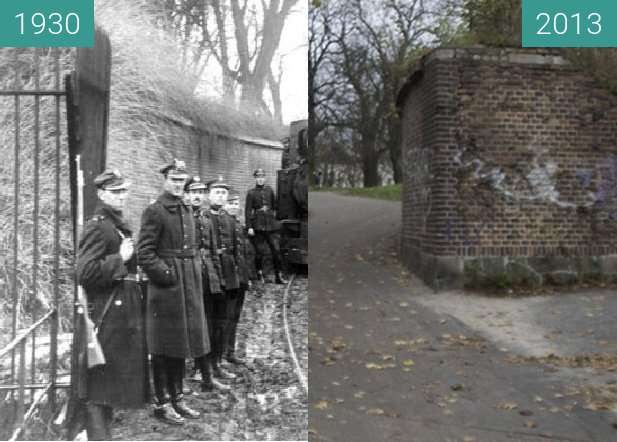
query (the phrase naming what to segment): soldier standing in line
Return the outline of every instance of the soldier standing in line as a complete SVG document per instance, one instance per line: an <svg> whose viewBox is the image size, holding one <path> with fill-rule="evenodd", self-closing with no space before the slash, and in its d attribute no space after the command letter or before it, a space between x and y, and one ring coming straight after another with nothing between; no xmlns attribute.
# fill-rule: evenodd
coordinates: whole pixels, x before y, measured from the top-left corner
<svg viewBox="0 0 617 442"><path fill-rule="evenodd" d="M195 226L191 208L186 206L183 201L184 187L188 175L183 161L174 160L172 164L163 167L160 171L165 177L163 191L156 201L147 207L142 216L142 224L138 242L139 263L149 279L147 307L147 336L149 351L151 355L156 401L155 416L168 423L182 425L185 418L198 418L201 414L184 404L182 389L185 363L185 358L197 358L210 352L210 346L202 296L201 259L195 247Z"/></svg>
<svg viewBox="0 0 617 442"><path fill-rule="evenodd" d="M229 195L227 204L225 205L225 209L229 214L235 218L237 243L239 248L238 259L238 265L240 284L233 311L229 335L229 339L226 346L225 355L226 361L233 364L244 364L244 362L235 356L236 338L237 325L238 325L245 299L245 294L251 284L249 270L247 262L249 242L242 225L240 221L240 196L238 192L232 191Z"/></svg>
<svg viewBox="0 0 617 442"><path fill-rule="evenodd" d="M206 194L207 186L196 176L189 179L185 187L186 198L192 207L195 223L197 244L202 260L202 282L205 313L209 335L212 344L214 333L214 300L216 296L222 295L222 291L219 278L219 272L217 267L216 250L212 226L206 211L202 207ZM221 390L230 390L229 386L220 382L211 375L214 367L214 350L208 354L195 359L195 368L201 372L201 391L206 392L211 391L215 388Z"/></svg>
<svg viewBox="0 0 617 442"><path fill-rule="evenodd" d="M240 287L240 279L238 265L238 259L239 253L235 219L223 209L227 202L229 187L220 177L218 181L212 181L208 183L210 205L209 218L212 224L214 241L216 246L216 252L218 260L219 278L223 292L223 296L215 296L214 306L215 328L214 326L215 358L216 364L214 370L214 376L236 376L221 368L220 364L228 343L235 308Z"/></svg>
<svg viewBox="0 0 617 442"><path fill-rule="evenodd" d="M263 258L260 246L263 242L267 243L271 253L273 265L275 273L275 283L280 284L287 283L281 274L281 260L278 229L279 231L279 224L275 218L276 200L274 192L272 188L264 183L266 175L264 170L260 168L254 171L253 175L256 180L256 186L248 191L245 204L245 215L248 232L249 237L253 238L256 255L256 265L258 278L263 281Z"/></svg>
<svg viewBox="0 0 617 442"><path fill-rule="evenodd" d="M144 408L148 398L148 365L144 321L142 315L142 295L137 278L137 257L134 252L131 230L123 219L122 213L129 185L117 170L107 170L94 179L99 200L93 216L87 223L80 241L76 264L76 280L85 290L89 308L93 307L91 317L98 331L98 339L103 350L105 364L95 366L87 370L86 425L89 440L111 440L112 407L127 408Z"/></svg>

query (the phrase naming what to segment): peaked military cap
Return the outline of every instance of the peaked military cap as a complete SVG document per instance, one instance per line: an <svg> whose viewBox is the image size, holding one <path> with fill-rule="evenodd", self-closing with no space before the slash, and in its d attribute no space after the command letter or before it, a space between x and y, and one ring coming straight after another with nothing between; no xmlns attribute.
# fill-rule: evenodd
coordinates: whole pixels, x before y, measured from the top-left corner
<svg viewBox="0 0 617 442"><path fill-rule="evenodd" d="M185 178L185 179L189 177L186 169L186 165L184 161L173 158L175 159L169 164L162 167L159 171L165 176L172 175L179 178L181 177Z"/></svg>
<svg viewBox="0 0 617 442"><path fill-rule="evenodd" d="M208 189L217 188L224 188L228 190L231 188L227 183L225 183L222 176L219 176L219 178L215 180L212 180L207 183L208 185Z"/></svg>
<svg viewBox="0 0 617 442"><path fill-rule="evenodd" d="M265 171L263 168L259 168L254 171L253 175L255 178L258 177L265 177L266 175Z"/></svg>
<svg viewBox="0 0 617 442"><path fill-rule="evenodd" d="M98 189L107 190L117 190L126 189L130 186L130 182L125 179L117 169L107 169L97 176L94 180L94 184Z"/></svg>
<svg viewBox="0 0 617 442"><path fill-rule="evenodd" d="M207 185L201 181L200 177L198 176L191 176L185 185L184 190L186 191L202 189L204 190L207 189Z"/></svg>
<svg viewBox="0 0 617 442"><path fill-rule="evenodd" d="M232 190L231 190L228 197L228 202L235 201L240 199L240 196L239 192Z"/></svg>

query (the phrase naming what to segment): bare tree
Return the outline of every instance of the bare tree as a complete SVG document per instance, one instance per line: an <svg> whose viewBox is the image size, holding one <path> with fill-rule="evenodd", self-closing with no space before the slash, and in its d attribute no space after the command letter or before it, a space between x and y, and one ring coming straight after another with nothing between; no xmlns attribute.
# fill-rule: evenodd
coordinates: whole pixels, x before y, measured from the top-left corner
<svg viewBox="0 0 617 442"><path fill-rule="evenodd" d="M445 17L460 0L332 0L313 9L319 12L327 4L330 8L337 7L336 14L317 15L309 18L318 24L311 27L311 39L316 49L309 55L309 68L313 68L315 72L309 72L309 119L313 118L315 135L325 125L351 128L355 134L355 146L362 166L365 186L374 186L380 184L379 166L387 154L395 182L401 182L402 178L400 139L401 127L395 105L397 93L407 77L412 66L421 56L427 48L436 45L439 35L447 35L454 27L448 25L453 17ZM315 63L322 47L327 47L327 63ZM311 86L317 90L311 94ZM311 109L316 114L311 117Z"/></svg>
<svg viewBox="0 0 617 442"><path fill-rule="evenodd" d="M221 69L223 95L232 101L239 92L240 103L270 114L280 121L281 115L280 89L281 71L275 73L272 69L272 64L279 45L285 21L299 0L208 0L157 0L160 5L162 1L166 17L162 22L163 26L171 29L182 44L183 50L181 56L185 65L195 72L196 80L200 79L211 57L215 60ZM269 109L263 97L267 85L274 107L273 112Z"/></svg>
<svg viewBox="0 0 617 442"><path fill-rule="evenodd" d="M314 173L316 165L316 155L317 151L316 138L327 126L326 119L326 107L334 95L335 87L339 79L330 71L332 55L336 46L335 36L330 28L335 8L330 7L328 3L320 4L314 1L309 11L308 85L308 136L309 152L308 161L310 174Z"/></svg>

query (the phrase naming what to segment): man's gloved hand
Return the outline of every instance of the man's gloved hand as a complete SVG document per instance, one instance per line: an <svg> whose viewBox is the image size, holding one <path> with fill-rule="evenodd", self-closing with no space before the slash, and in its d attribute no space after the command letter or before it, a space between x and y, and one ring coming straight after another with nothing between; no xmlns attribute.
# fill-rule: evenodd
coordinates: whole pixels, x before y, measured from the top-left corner
<svg viewBox="0 0 617 442"><path fill-rule="evenodd" d="M134 252L134 247L133 240L130 238L124 238L121 244L119 252L124 262L128 261L133 256Z"/></svg>

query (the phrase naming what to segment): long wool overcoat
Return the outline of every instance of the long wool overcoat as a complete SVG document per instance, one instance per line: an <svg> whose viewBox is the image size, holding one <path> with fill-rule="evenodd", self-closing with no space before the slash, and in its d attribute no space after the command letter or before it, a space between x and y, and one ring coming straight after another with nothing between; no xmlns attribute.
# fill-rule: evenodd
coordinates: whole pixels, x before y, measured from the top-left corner
<svg viewBox="0 0 617 442"><path fill-rule="evenodd" d="M197 241L202 259L202 275L204 290L204 296L209 296L222 293L222 290L219 275L221 274L220 265L216 252L218 248L216 242L211 221L207 216L207 212L201 209L196 210L194 209L196 229Z"/></svg>
<svg viewBox="0 0 617 442"><path fill-rule="evenodd" d="M208 216L211 223L216 244L218 248L217 251L220 273L219 277L223 291L231 291L240 288L240 277L238 263L239 253L236 224L236 219L223 209L215 210L210 209Z"/></svg>
<svg viewBox="0 0 617 442"><path fill-rule="evenodd" d="M126 264L119 253L120 245L122 240L119 231L126 237L131 237L131 231L122 219L121 213L100 202L96 209L94 216L87 223L80 241L76 265L76 274L78 282L85 290L91 317L95 324L100 324L98 336L107 364L80 371L87 374L87 399L93 402L121 408L134 408L144 406L148 395L148 366L141 290L136 281L125 279L128 274L135 274L137 265L136 254ZM101 322L101 316L111 296L111 302ZM85 364L87 359L82 358L80 363Z"/></svg>
<svg viewBox="0 0 617 442"><path fill-rule="evenodd" d="M244 226L242 226L240 222L236 217L236 232L238 252L238 265L241 289L245 290L248 288L248 284L251 279L255 279L255 270L251 268L251 263L254 268L254 252L251 258L251 251L252 245L249 240L246 232Z"/></svg>
<svg viewBox="0 0 617 442"><path fill-rule="evenodd" d="M191 209L184 204L182 200L165 191L157 200L146 208L142 216L138 245L139 264L149 279L146 320L148 349L151 354L180 358L195 358L209 353L210 346L202 293L201 260L196 245L194 218Z"/></svg>

